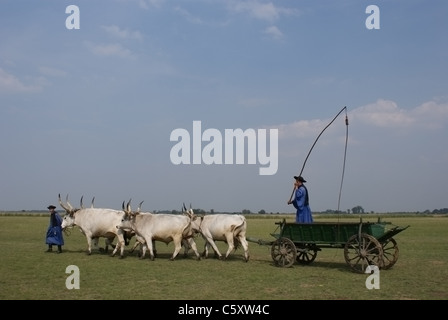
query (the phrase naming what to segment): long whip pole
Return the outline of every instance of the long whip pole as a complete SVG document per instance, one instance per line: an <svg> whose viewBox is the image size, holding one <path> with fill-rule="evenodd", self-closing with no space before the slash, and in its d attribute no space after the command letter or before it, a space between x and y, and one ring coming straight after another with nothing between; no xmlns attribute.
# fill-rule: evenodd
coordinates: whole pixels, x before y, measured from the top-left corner
<svg viewBox="0 0 448 320"><path fill-rule="evenodd" d="M301 176L307 161L310 155L310 154L318 140L323 133L335 120L343 111L347 109L347 108L348 107L344 106L331 121L331 122L327 124L327 125L319 134L315 140L307 155L300 171L299 176ZM289 203L292 199L294 195L295 188L293 188L290 198L288 202ZM347 116L345 121L347 126L348 126L348 121Z"/></svg>

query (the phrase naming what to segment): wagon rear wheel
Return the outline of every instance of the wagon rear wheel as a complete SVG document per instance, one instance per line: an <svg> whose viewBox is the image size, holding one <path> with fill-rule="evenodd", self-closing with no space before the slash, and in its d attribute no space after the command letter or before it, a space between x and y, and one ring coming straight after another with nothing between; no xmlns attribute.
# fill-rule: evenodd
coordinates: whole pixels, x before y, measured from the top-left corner
<svg viewBox="0 0 448 320"><path fill-rule="evenodd" d="M383 265L383 248L377 239L372 236L365 233L363 233L359 236L356 234L350 237L346 243L344 249L344 255L346 262L351 268L354 271L358 273L365 273L368 266L376 266L380 269Z"/></svg>
<svg viewBox="0 0 448 320"><path fill-rule="evenodd" d="M395 264L398 259L399 251L397 243L393 238L389 238L389 239L385 241L382 245L383 253L383 269L389 269Z"/></svg>
<svg viewBox="0 0 448 320"><path fill-rule="evenodd" d="M286 238L278 238L273 244L271 250L271 255L274 262L276 266L281 267L288 267L292 266L296 259L297 253L295 245L290 239Z"/></svg>
<svg viewBox="0 0 448 320"><path fill-rule="evenodd" d="M317 255L318 250L315 245L311 244L306 244L308 245L300 245L297 249L297 254L296 261L301 264L306 264L304 265L310 264L314 261Z"/></svg>

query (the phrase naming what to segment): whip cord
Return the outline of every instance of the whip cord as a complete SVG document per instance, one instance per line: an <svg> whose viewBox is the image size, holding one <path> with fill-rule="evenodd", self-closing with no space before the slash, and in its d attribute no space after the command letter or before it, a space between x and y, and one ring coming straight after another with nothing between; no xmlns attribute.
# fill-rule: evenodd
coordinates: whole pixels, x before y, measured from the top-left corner
<svg viewBox="0 0 448 320"><path fill-rule="evenodd" d="M347 108L346 106L343 108L342 108L326 127L321 131L315 140L306 157L301 170L299 176L301 176L309 156L310 156L311 152L313 149L318 140L323 133L335 120L345 109L346 112ZM346 115L346 120L345 120L347 128L347 137L348 135L348 119ZM289 201L291 201L293 197L294 193L294 188L293 190ZM345 154L344 156L344 169L345 167ZM338 212L339 210L339 202L338 204ZM341 190L342 188L342 181L341 183ZM346 140L347 142L347 138L346 136ZM340 196L339 194L339 198L340 200ZM346 146L347 148L347 143Z"/></svg>
<svg viewBox="0 0 448 320"><path fill-rule="evenodd" d="M347 111L346 112L345 122L346 126L346 133L345 146L344 153L343 164L341 180L340 188L339 192L338 205L338 209L337 207L338 213L340 210L340 202L342 190L342 187L344 178L346 159L347 148L348 140L348 124L349 124L348 120Z"/></svg>

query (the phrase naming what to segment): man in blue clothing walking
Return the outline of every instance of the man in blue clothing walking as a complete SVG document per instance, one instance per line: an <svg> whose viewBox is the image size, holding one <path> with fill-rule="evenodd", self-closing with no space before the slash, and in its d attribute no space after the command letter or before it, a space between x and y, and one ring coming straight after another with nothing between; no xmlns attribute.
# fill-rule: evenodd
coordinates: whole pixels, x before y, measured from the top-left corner
<svg viewBox="0 0 448 320"><path fill-rule="evenodd" d="M313 221L311 210L309 204L309 198L308 191L304 184L307 181L301 176L294 176L295 181L294 186L294 198L288 201L288 205L292 203L297 210L296 215L296 223L312 223Z"/></svg>
<svg viewBox="0 0 448 320"><path fill-rule="evenodd" d="M47 230L46 237L46 243L48 246L47 252L52 252L52 246L57 244L58 249L57 253L62 253L62 245L64 245L64 240L63 238L61 225L62 223L62 218L55 210L56 207L53 205L48 206L50 214L50 223Z"/></svg>

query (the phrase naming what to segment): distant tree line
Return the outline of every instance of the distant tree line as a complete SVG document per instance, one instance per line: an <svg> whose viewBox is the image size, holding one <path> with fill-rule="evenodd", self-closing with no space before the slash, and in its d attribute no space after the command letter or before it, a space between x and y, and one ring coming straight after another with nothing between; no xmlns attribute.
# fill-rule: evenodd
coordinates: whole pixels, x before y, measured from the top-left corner
<svg viewBox="0 0 448 320"><path fill-rule="evenodd" d="M318 213L325 214L365 214L369 213L371 214L375 213L374 211L366 212L362 206L358 205L351 209L347 209L346 211L335 210L333 209L328 209ZM448 214L448 208L443 208L439 209L435 209L431 211L430 210L426 210L422 212L415 212L418 214ZM203 215L208 214L213 214L217 213L213 208L208 212L199 208L195 208L197 209L193 209L194 213ZM159 210L157 211L153 211L153 213L161 213L178 214L182 214L182 210ZM250 211L252 210L244 209L240 212L221 212L219 213L236 214L244 214L242 215L256 214ZM263 208L256 213L259 214L280 214L280 212L273 213L273 212L268 213ZM21 210L21 212L47 212L47 210Z"/></svg>

